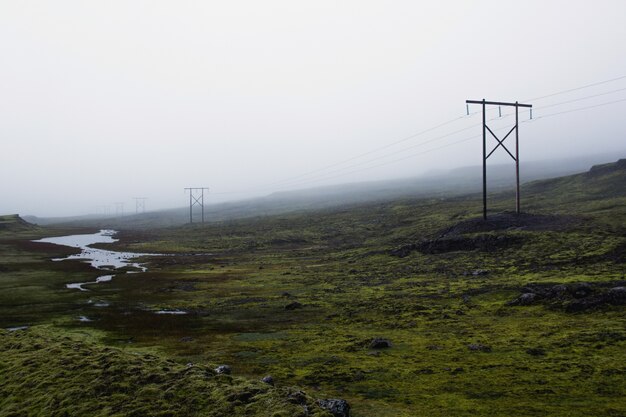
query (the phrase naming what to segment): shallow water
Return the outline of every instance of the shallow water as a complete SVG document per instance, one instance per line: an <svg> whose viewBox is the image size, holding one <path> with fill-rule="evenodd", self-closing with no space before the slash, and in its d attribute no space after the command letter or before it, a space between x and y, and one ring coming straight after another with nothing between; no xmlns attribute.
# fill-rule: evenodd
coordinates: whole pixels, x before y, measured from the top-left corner
<svg viewBox="0 0 626 417"><path fill-rule="evenodd" d="M90 234L72 235L39 239L33 242L49 243L81 249L81 253L62 258L53 259L53 261L78 260L89 263L93 268L110 271L125 267L135 268L140 271L129 271L126 273L139 272L145 272L147 268L138 262L133 262L132 259L142 256L156 255L154 254L123 252L94 248L89 246L98 243L113 243L119 240L113 238L116 231L112 230L101 230L99 233ZM89 291L83 286L111 281L116 275L104 275L99 277L94 281L65 284L67 288L83 291Z"/></svg>
<svg viewBox="0 0 626 417"><path fill-rule="evenodd" d="M57 258L52 261L59 261L75 259L81 260L98 269L115 269L127 266L133 267L145 271L145 267L138 263L129 261L132 259L141 256L146 256L151 254L126 252L122 252L93 248L89 246L98 243L113 243L119 240L112 238L116 231L112 230L101 230L100 232L92 234L74 235L44 238L33 242L51 243L64 246L79 248L82 250L80 254L71 255L65 258Z"/></svg>
<svg viewBox="0 0 626 417"><path fill-rule="evenodd" d="M93 248L89 246L98 243L113 243L118 240L113 237L117 231L111 230L102 230L93 234L74 235L46 238L33 241L36 242L49 243L81 249L81 253L62 258L53 259L53 261L76 260L82 260L97 269L110 272L123 267L131 267L135 270L126 270L118 274L109 274L98 277L95 281L70 283L66 284L66 288L82 291L89 291L88 286L110 281L117 276L145 272L148 268L137 262L131 260L141 256L152 256L161 254L122 252ZM189 312L176 309L164 309L150 312L159 315L185 315ZM111 306L108 302L89 300L88 304L102 308ZM78 321L91 323L92 319L86 316L79 316Z"/></svg>

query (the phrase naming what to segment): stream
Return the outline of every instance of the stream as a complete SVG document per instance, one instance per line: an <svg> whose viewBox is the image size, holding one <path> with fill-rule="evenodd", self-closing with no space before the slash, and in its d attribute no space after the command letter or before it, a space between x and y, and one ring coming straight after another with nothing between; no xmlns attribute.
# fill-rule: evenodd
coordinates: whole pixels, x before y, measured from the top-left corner
<svg viewBox="0 0 626 417"><path fill-rule="evenodd" d="M108 274L98 277L95 281L71 283L65 286L70 289L76 289L80 291L88 291L87 286L110 281L117 275L110 272L121 268L128 267L136 270L125 271L126 274L141 272L145 272L148 268L137 262L133 262L132 259L143 256L159 255L155 254L124 252L114 251L96 248L89 246L98 243L113 243L119 241L113 237L117 231L111 230L100 230L99 233L62 236L39 239L33 242L49 243L81 249L81 253L68 256L64 258L56 258L52 261L79 260L88 263L94 268L108 272Z"/></svg>
<svg viewBox="0 0 626 417"><path fill-rule="evenodd" d="M79 260L89 264L93 267L106 273L98 277L94 281L70 283L66 284L66 288L85 292L90 291L87 287L111 281L116 276L148 271L146 267L140 263L134 261L135 258L145 256L163 256L162 254L152 253L146 253L124 252L95 248L91 246L100 243L113 243L119 241L113 237L117 232L113 230L101 230L97 233L62 236L39 239L32 242L48 243L82 249L80 253L61 258L52 259L52 261ZM186 315L186 311L175 309L161 309L159 310L148 310L152 313L170 315ZM103 301L95 301L90 299L87 303L95 307L109 307L110 303ZM86 316L79 316L78 321L91 323L92 319ZM123 268L123 271L116 271ZM16 331L22 328L15 328Z"/></svg>

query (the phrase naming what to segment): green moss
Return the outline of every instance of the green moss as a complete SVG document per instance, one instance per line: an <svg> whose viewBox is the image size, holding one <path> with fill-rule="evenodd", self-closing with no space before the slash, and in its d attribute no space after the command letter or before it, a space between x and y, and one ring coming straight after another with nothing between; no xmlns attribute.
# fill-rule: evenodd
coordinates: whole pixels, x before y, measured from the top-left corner
<svg viewBox="0 0 626 417"><path fill-rule="evenodd" d="M3 353L0 359L0 415L91 415L212 416L276 415L305 416L303 405L308 407L309 415L321 416L327 414L321 411L310 397L303 397L302 404L294 404L289 398L291 391L285 388L274 388L262 383L216 374L210 366L199 364L191 366L178 364L154 355L105 347L93 343L84 337L60 336L58 331L42 328L32 328L26 331L0 332L0 346Z"/></svg>

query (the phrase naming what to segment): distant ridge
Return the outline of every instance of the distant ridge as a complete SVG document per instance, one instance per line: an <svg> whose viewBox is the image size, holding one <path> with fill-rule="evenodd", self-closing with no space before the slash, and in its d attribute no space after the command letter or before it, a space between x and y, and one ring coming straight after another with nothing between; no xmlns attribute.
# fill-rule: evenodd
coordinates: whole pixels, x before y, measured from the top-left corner
<svg viewBox="0 0 626 417"><path fill-rule="evenodd" d="M39 229L39 227L33 224L29 223L23 219L17 214L11 214L9 215L0 215L0 232L15 232L30 231Z"/></svg>
<svg viewBox="0 0 626 417"><path fill-rule="evenodd" d="M434 172L429 175L418 177L324 186L305 189L279 192L262 197L224 203L210 204L205 207L205 217L208 222L230 221L235 219L261 217L310 210L322 210L374 202L418 198L445 198L480 193L482 181L482 167L472 166L444 172ZM596 165L609 159L606 155L592 158L552 161L528 162L522 165L522 178L526 192L542 192L541 189L558 183L561 188L567 184L558 182L572 175L594 175L586 173L597 171L598 175L606 170L618 169L625 164L622 160L612 163ZM94 215L59 218L45 218L27 217L31 222L41 225L61 224L72 226L131 229L178 226L189 222L189 207L182 207L114 218L104 218ZM495 165L488 166L488 185L490 193L510 190L514 183L514 170L512 165ZM620 184L610 184L607 190L613 187L619 188ZM595 185L604 188L604 183ZM567 192L580 192L580 190L571 190ZM196 213L195 220L200 217Z"/></svg>

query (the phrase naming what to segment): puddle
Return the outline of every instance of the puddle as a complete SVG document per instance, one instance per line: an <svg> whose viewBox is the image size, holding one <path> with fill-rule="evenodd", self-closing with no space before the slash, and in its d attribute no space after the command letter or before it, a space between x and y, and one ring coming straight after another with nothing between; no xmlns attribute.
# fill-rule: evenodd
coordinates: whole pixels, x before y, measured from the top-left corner
<svg viewBox="0 0 626 417"><path fill-rule="evenodd" d="M94 281L79 283L74 283L66 284L66 287L72 289L77 289L81 291L87 291L89 290L83 287L85 285L96 284L98 283L111 281L114 276L115 275L106 275L104 276L99 277Z"/></svg>
<svg viewBox="0 0 626 417"><path fill-rule="evenodd" d="M12 327L6 328L7 331L12 332L17 331L26 330L30 327L28 326L18 326L16 327Z"/></svg>
<svg viewBox="0 0 626 417"><path fill-rule="evenodd" d="M161 314L178 315L182 315L189 314L185 311L179 310L159 310L154 312L156 313L154 314Z"/></svg>

